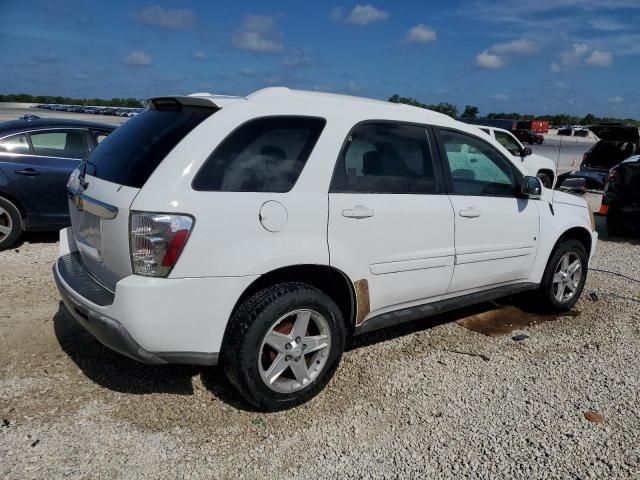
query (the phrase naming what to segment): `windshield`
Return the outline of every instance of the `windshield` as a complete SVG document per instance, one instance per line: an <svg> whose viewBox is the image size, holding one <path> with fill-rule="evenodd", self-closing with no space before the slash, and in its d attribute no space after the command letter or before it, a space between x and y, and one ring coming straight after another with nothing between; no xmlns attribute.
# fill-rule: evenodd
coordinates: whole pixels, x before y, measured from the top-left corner
<svg viewBox="0 0 640 480"><path fill-rule="evenodd" d="M192 130L215 111L211 108L199 107L184 107L179 109L165 110L146 110L129 120L102 141L87 159L86 173L107 181L140 189L169 152Z"/></svg>

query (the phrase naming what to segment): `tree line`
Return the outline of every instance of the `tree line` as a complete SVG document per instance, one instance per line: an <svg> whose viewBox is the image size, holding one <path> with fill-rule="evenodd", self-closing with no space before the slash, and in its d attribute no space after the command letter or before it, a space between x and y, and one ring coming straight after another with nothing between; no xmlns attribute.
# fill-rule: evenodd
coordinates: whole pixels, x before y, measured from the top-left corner
<svg viewBox="0 0 640 480"><path fill-rule="evenodd" d="M566 114L542 115L522 114L515 112L491 112L486 115L486 118L495 119L524 120L547 120L552 125L589 125L598 123L613 122L620 122L635 125L640 127L640 121L630 118L621 119L610 117L599 117L591 113L582 117ZM406 104L439 112L445 114L454 118L458 118L458 107L450 103L444 102L436 104L425 104L411 97L403 97L397 94L393 94L388 100L389 102ZM478 107L471 105L466 105L463 112L460 116L462 118L479 118L479 111Z"/></svg>
<svg viewBox="0 0 640 480"><path fill-rule="evenodd" d="M137 107L142 107L142 100L134 98L119 98L115 97L111 99L89 98L73 98L60 96L38 95L23 94L8 94L4 95L0 94L0 102L30 103L45 104L79 105L94 106Z"/></svg>

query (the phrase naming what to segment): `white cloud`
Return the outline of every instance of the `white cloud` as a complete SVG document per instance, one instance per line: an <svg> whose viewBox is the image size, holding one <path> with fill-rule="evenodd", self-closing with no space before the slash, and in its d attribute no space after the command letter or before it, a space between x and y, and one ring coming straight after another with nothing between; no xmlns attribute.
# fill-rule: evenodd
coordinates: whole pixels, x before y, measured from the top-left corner
<svg viewBox="0 0 640 480"><path fill-rule="evenodd" d="M551 68L552 71L557 72L565 70L569 70L577 68L583 61L590 50L590 48L587 44L579 43L574 43L571 49L560 52L558 61L552 63Z"/></svg>
<svg viewBox="0 0 640 480"><path fill-rule="evenodd" d="M608 51L598 50L584 43L574 43L572 48L561 52L558 56L558 61L551 63L551 71L558 72L572 70L584 65L601 68L610 66L613 62L613 54Z"/></svg>
<svg viewBox="0 0 640 480"><path fill-rule="evenodd" d="M435 41L437 36L435 31L429 27L428 27L423 24L418 24L412 28L408 31L405 37L405 42L413 44L425 44L430 42Z"/></svg>
<svg viewBox="0 0 640 480"><path fill-rule="evenodd" d="M509 96L506 94L501 93L497 93L492 96L492 99L499 101L505 101L509 99Z"/></svg>
<svg viewBox="0 0 640 480"><path fill-rule="evenodd" d="M489 53L487 49L476 56L476 64L479 68L488 69L497 69L501 68L505 65L504 61L501 57Z"/></svg>
<svg viewBox="0 0 640 480"><path fill-rule="evenodd" d="M301 50L292 53L282 60L282 65L286 67L293 69L305 67L311 65L312 59L308 52Z"/></svg>
<svg viewBox="0 0 640 480"><path fill-rule="evenodd" d="M157 5L151 5L144 8L135 15L139 22L148 26L172 30L189 30L195 25L196 17L192 11L187 9L177 9L169 10Z"/></svg>
<svg viewBox="0 0 640 480"><path fill-rule="evenodd" d="M383 10L377 8L369 4L363 5L357 4L347 16L342 6L334 8L330 16L333 21L350 23L359 26L365 26L375 22L386 21L389 17L389 13Z"/></svg>
<svg viewBox="0 0 640 480"><path fill-rule="evenodd" d="M598 50L594 50L585 60L585 64L594 67L598 67L602 68L610 66L613 62L613 56L611 52Z"/></svg>
<svg viewBox="0 0 640 480"><path fill-rule="evenodd" d="M507 43L496 44L488 49L489 53L496 55L512 56L517 55L530 55L536 53L538 50L538 46L533 41L525 39L518 39Z"/></svg>
<svg viewBox="0 0 640 480"><path fill-rule="evenodd" d="M493 45L476 56L476 66L487 69L494 69L501 68L506 65L508 59L513 56L530 55L536 53L539 49L538 45L531 40L523 39L518 39L505 43L499 43Z"/></svg>
<svg viewBox="0 0 640 480"><path fill-rule="evenodd" d="M233 34L232 43L235 48L246 50L257 53L277 53L283 51L284 47L281 41L281 35L277 28L276 20L271 16L253 15L249 15L245 17L242 27Z"/></svg>
<svg viewBox="0 0 640 480"><path fill-rule="evenodd" d="M611 32L623 30L627 28L625 25L614 19L603 17L602 17L591 20L591 25L594 29Z"/></svg>
<svg viewBox="0 0 640 480"><path fill-rule="evenodd" d="M146 66L151 65L152 61L150 56L141 51L131 51L124 59L125 64L135 66Z"/></svg>
<svg viewBox="0 0 640 480"><path fill-rule="evenodd" d="M239 71L240 75L248 77L252 77L252 76L256 75L256 71L254 69L250 68L244 68Z"/></svg>
<svg viewBox="0 0 640 480"><path fill-rule="evenodd" d="M608 98L608 102L614 104L620 104L624 102L624 98L620 96L616 96Z"/></svg>
<svg viewBox="0 0 640 480"><path fill-rule="evenodd" d="M206 54L201 51L197 51L193 53L193 59L196 60L203 60L207 59L207 58Z"/></svg>

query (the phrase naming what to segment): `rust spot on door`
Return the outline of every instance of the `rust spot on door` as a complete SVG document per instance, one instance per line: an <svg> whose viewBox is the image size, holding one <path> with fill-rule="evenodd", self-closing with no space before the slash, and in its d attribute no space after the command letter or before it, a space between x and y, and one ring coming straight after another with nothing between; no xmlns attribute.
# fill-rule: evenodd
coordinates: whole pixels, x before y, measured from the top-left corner
<svg viewBox="0 0 640 480"><path fill-rule="evenodd" d="M365 278L354 282L354 286L356 297L356 325L361 325L368 314L369 314L370 310L369 291L368 282Z"/></svg>

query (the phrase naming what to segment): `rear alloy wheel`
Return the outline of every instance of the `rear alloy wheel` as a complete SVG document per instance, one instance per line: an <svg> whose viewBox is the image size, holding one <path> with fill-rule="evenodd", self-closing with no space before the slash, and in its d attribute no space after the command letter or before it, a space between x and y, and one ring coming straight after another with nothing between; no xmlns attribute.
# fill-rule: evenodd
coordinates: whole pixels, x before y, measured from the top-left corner
<svg viewBox="0 0 640 480"><path fill-rule="evenodd" d="M556 312L568 311L577 301L585 285L588 267L588 257L585 247L581 242L572 239L561 242L556 248L549 259L541 284L537 293L539 304L545 310Z"/></svg>
<svg viewBox="0 0 640 480"><path fill-rule="evenodd" d="M247 299L236 309L229 322L223 343L221 362L230 381L247 400L261 410L270 411L287 409L304 403L321 391L331 379L340 361L345 346L345 331L341 311L332 299L320 290L307 284L288 282L275 285L259 291Z"/></svg>
<svg viewBox="0 0 640 480"><path fill-rule="evenodd" d="M22 232L22 222L20 213L14 204L3 198L0 198L0 251L10 248L19 237Z"/></svg>

